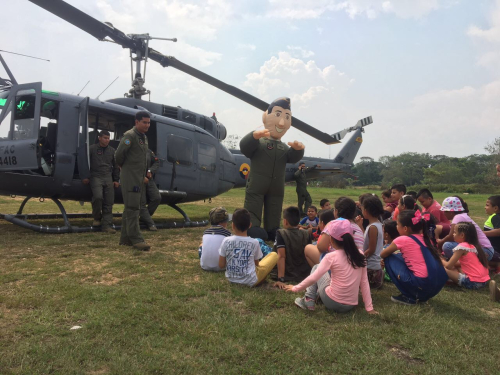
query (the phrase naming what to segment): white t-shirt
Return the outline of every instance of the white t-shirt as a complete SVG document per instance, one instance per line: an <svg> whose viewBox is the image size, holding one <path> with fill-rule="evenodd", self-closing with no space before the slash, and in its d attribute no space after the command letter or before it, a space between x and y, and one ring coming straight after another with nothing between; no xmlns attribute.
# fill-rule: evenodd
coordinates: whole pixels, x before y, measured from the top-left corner
<svg viewBox="0 0 500 375"><path fill-rule="evenodd" d="M219 251L222 241L227 237L231 236L230 232L222 226L217 225L209 228L205 230L203 235L202 242L202 251L200 261L201 268L208 271L223 271L218 267L219 255Z"/></svg>
<svg viewBox="0 0 500 375"><path fill-rule="evenodd" d="M255 267L255 259L259 259L263 257L259 242L255 239L249 237L231 236L223 240L219 251L219 255L226 258L226 271L225 275L230 282L253 286L257 281L257 277Z"/></svg>

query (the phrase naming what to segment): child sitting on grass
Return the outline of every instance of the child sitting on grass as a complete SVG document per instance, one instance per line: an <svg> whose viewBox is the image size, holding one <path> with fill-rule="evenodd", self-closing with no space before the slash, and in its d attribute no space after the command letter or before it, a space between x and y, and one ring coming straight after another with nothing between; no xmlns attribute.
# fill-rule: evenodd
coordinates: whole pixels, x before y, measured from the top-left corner
<svg viewBox="0 0 500 375"><path fill-rule="evenodd" d="M321 210L328 210L332 209L331 206L330 201L327 199L322 199L320 202L320 206Z"/></svg>
<svg viewBox="0 0 500 375"><path fill-rule="evenodd" d="M379 198L375 196L370 196L363 199L362 208L362 215L368 221L368 225L366 227L364 237L364 246L363 248L364 254L367 259L367 271L369 284L371 289L377 289L381 287L383 283L384 275L381 265L381 261L380 254L383 249L383 233L382 224L379 219L383 212L383 207Z"/></svg>
<svg viewBox="0 0 500 375"><path fill-rule="evenodd" d="M488 238L494 250L493 258L490 261L490 266L495 270L494 273L500 273L500 204L500 195L495 195L488 198L485 205L485 213L490 216L486 222L485 222L483 231Z"/></svg>
<svg viewBox="0 0 500 375"><path fill-rule="evenodd" d="M309 234L312 234L313 230L314 232L317 227L319 222L319 219L317 215L317 210L316 206L311 205L308 209L307 212L307 216L302 219L299 223L300 228L308 230Z"/></svg>
<svg viewBox="0 0 500 375"><path fill-rule="evenodd" d="M336 220L329 223L330 227L329 233L322 236L328 237L334 250L326 255L320 264L314 266L310 276L301 283L295 286L288 285L283 289L293 292L298 292L306 290L305 297L295 299L295 304L302 309L315 310L315 302L318 296L328 310L343 313L353 310L358 304L358 296L361 291L366 311L370 314L378 314L373 308L366 268L366 259L355 244L351 233L352 229L348 220Z"/></svg>
<svg viewBox="0 0 500 375"><path fill-rule="evenodd" d="M389 246L393 242L395 238L399 237L400 235L397 229L397 223L396 221L391 219L386 219L388 220L384 220L383 224L384 240L384 249Z"/></svg>
<svg viewBox="0 0 500 375"><path fill-rule="evenodd" d="M487 281L490 280L488 269L488 262L486 256L479 243L477 233L473 224L468 222L459 222L454 228L453 238L458 244L453 250L453 254L449 261L442 259L442 263L450 279L458 285L468 289L479 289L486 286Z"/></svg>
<svg viewBox="0 0 500 375"><path fill-rule="evenodd" d="M291 206L283 210L283 225L284 229L278 229L276 233L276 237L274 245L274 249L278 255L277 270L273 272L273 277L278 279L277 287L282 288L285 282L291 281L300 282L309 275L311 269L305 257L304 252L305 246L311 243L310 235L306 230L299 229L300 213L298 207Z"/></svg>
<svg viewBox="0 0 500 375"><path fill-rule="evenodd" d="M393 302L409 305L414 305L419 302L424 302L438 294L448 279L437 250L432 244L427 232L427 224L419 211L402 211L398 218L397 229L400 235L386 248L382 251L381 256L384 260L385 268L392 281L402 294L390 297ZM397 250L401 250L399 254L394 254Z"/></svg>
<svg viewBox="0 0 500 375"><path fill-rule="evenodd" d="M391 198L392 198L394 202L399 202L400 199L405 195L406 195L406 186L403 184L396 184L391 187ZM392 218L397 221L397 218L399 214L399 210L396 206L393 213Z"/></svg>
<svg viewBox="0 0 500 375"><path fill-rule="evenodd" d="M468 222L473 224L476 229L478 240L489 261L492 259L494 251L490 241L484 233L468 214L469 210L467 204L458 196L453 196L451 197L447 197L443 202L441 209L449 220L451 220L451 225L450 234L442 239L438 240L438 245L442 246L443 253L446 259L450 259L453 254L453 249L459 244L453 240L454 226L461 222Z"/></svg>
<svg viewBox="0 0 500 375"><path fill-rule="evenodd" d="M305 247L304 252L308 264L312 267L320 262L321 258L330 250L328 248L326 252L322 252L318 251L317 243L315 244L310 244ZM320 215L319 222L319 230L318 232L322 233L322 232L327 224L335 219L334 214L332 210L323 210ZM317 240L319 241L323 235L321 234Z"/></svg>
<svg viewBox="0 0 500 375"><path fill-rule="evenodd" d="M225 276L230 282L245 285L252 287L261 283L275 266L278 260L277 254L273 252L269 254L259 262L262 257L262 253L258 241L247 236L247 232L251 225L251 217L249 212L245 208L234 210L232 221L232 228L234 235L225 238L222 242L219 252L219 267L226 270Z"/></svg>
<svg viewBox="0 0 500 375"><path fill-rule="evenodd" d="M217 207L211 209L209 213L209 219L211 226L203 232L202 243L199 248L200 265L203 270L210 271L222 271L225 269L219 267L219 251L222 241L227 237L231 236L231 234L227 229L229 217L227 210L223 207Z"/></svg>

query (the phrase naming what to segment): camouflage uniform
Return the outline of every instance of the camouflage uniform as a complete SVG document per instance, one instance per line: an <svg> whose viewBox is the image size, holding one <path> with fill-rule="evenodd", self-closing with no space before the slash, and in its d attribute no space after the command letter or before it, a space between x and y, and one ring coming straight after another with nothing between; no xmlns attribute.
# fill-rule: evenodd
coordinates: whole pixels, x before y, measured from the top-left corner
<svg viewBox="0 0 500 375"><path fill-rule="evenodd" d="M135 127L124 133L119 145L115 154L116 162L121 168L120 180L124 204L124 209L122 217L122 226L120 243L130 243L134 245L138 243L144 242L139 225L139 217L141 198L141 193L145 188L144 179L147 169L148 140L146 136L135 129Z"/></svg>
<svg viewBox="0 0 500 375"><path fill-rule="evenodd" d="M115 161L115 149L110 146L102 147L98 144L94 144L89 147L90 169L90 185L92 192L92 213L95 221L101 221L103 230L112 226L112 207L114 203L114 187L113 182L119 182L119 169Z"/></svg>
<svg viewBox="0 0 500 375"><path fill-rule="evenodd" d="M296 181L296 191L298 198L298 206L301 216L305 215L309 207L312 203L312 199L310 195L307 190L307 182L306 173L317 168L315 166L308 168L298 169L294 174L294 178Z"/></svg>
<svg viewBox="0 0 500 375"><path fill-rule="evenodd" d="M148 172L152 173L152 178L150 178L148 183L143 188L141 195L140 220L146 223L148 227L156 226L152 218L152 217L155 212L161 201L161 196L158 188L154 180L154 175L158 169L159 165L159 161L153 151L148 150L147 156L147 160Z"/></svg>
<svg viewBox="0 0 500 375"><path fill-rule="evenodd" d="M253 131L244 137L240 143L240 149L243 154L251 160L251 166L249 175L247 180L244 206L250 213L253 228L261 226L262 212L264 206L264 230L269 233L280 227L283 200L284 196L285 175L286 163L297 163L304 156L304 150L295 150L281 141L268 138L261 138L257 141L253 136Z"/></svg>

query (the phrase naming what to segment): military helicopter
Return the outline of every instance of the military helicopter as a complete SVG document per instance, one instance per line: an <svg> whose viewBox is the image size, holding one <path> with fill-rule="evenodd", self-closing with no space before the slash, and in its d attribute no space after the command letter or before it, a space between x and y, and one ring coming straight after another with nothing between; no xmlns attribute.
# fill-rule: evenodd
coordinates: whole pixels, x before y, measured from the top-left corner
<svg viewBox="0 0 500 375"><path fill-rule="evenodd" d="M26 196L16 215L1 214L7 221L38 232L59 233L98 231L98 227L78 227L70 225L69 218L89 217L89 214L67 214L60 200L91 201L90 187L81 183L81 175L88 174L89 168L88 146L97 142L97 133L107 129L111 134L111 145L116 148L123 134L133 126L135 113L141 109L151 112L151 126L147 134L150 146L161 162L155 177L164 204L176 209L184 218L184 222L157 224L158 228L207 225L207 221L193 222L177 204L213 198L233 188L244 187L251 166L250 161L237 150L229 150L221 144L227 134L226 127L214 116L208 117L183 108L146 101L141 98L150 93L144 86L146 63L151 60L165 67L173 67L214 86L263 111L269 107L267 103L235 87L229 85L183 63L171 56L166 56L148 46L153 38L147 34L125 34L109 23L103 23L61 0L29 0L35 4L85 31L101 41L112 41L130 50L130 57L136 68L131 89L123 97L104 101L57 92L43 90L41 82L19 84L0 54L0 60L9 78L0 78L0 194ZM334 173L347 173L360 147L365 126L372 123L372 117L366 117L353 126L330 136L296 118L292 118L292 126L327 144L337 144L348 132L355 131L334 160L305 157L306 166L321 164L321 168L309 173L307 177L313 179ZM30 198L52 199L62 213L46 215L28 215L21 213ZM53 227L30 224L27 219L56 218L63 217L65 226ZM291 181L298 165L287 165L285 181ZM115 195L115 203L123 203L121 192L118 188ZM140 72L144 62L144 73Z"/></svg>

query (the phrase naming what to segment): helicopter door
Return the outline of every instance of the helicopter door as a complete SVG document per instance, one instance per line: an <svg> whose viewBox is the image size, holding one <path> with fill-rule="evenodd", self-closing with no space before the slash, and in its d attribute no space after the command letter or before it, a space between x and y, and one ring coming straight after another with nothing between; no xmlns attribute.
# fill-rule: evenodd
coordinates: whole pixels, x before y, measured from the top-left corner
<svg viewBox="0 0 500 375"><path fill-rule="evenodd" d="M79 105L79 124L78 143L77 156L78 172L80 179L88 178L90 175L90 165L88 149L89 145L88 134L88 119L89 99L87 96Z"/></svg>
<svg viewBox="0 0 500 375"><path fill-rule="evenodd" d="M40 124L41 98L41 93L42 83L38 82L13 86L5 103L0 114L0 171L38 169L40 166L37 153L38 136Z"/></svg>

